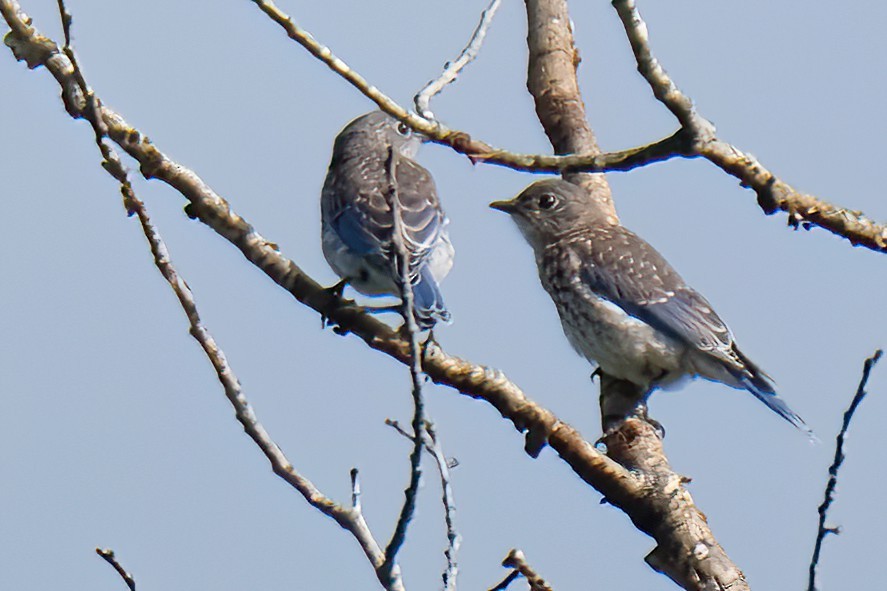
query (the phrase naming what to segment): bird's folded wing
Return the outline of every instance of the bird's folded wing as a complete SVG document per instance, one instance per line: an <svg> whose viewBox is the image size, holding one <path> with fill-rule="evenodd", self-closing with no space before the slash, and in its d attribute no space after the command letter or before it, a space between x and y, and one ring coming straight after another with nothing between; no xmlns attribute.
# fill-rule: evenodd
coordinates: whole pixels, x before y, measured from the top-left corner
<svg viewBox="0 0 887 591"><path fill-rule="evenodd" d="M582 255L583 263L580 273L581 280L595 293L622 308L625 312L673 338L732 362L733 335L703 296L687 285L676 271L653 247L624 227L595 230L594 238L581 246L588 251Z"/></svg>
<svg viewBox="0 0 887 591"><path fill-rule="evenodd" d="M391 256L392 218L385 189L390 186L387 169L377 167L357 167L356 175L338 175L324 187L326 213L331 224L345 245L356 252L363 254L381 253L386 256ZM396 156L395 168L396 190L402 225L404 244L410 264L410 276L414 279L419 269L439 241L447 221L440 207L434 183L428 171L411 160Z"/></svg>

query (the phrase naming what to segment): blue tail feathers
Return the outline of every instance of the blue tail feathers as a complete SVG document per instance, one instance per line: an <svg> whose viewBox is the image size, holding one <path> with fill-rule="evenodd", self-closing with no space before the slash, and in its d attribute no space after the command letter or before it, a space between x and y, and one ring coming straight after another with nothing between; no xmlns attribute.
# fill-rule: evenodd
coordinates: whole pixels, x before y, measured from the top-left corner
<svg viewBox="0 0 887 591"><path fill-rule="evenodd" d="M451 316L446 308L438 285L427 265L423 265L412 288L414 301L414 315L419 326L422 330L433 328L437 321L450 322Z"/></svg>
<svg viewBox="0 0 887 591"><path fill-rule="evenodd" d="M772 410L800 430L804 432L812 439L816 438L814 433L801 417L789 407L785 401L777 396L773 382L770 377L752 362L733 345L733 350L745 367L743 375L737 376L744 387Z"/></svg>

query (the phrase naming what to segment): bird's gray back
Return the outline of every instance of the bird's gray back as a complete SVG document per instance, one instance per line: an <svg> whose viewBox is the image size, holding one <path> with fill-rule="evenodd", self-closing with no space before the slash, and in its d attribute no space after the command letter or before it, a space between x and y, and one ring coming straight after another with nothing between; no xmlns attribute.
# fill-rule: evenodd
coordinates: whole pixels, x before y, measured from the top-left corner
<svg viewBox="0 0 887 591"><path fill-rule="evenodd" d="M324 223L335 224L343 223L343 214L348 211L350 227L339 233L354 237L349 246L358 251L370 252L378 250L387 253L390 247L393 218L388 202L388 191L394 188L403 224L405 244L415 264L422 263L422 258L438 239L443 228L444 216L432 177L426 169L414 161L389 150L387 146L354 141L333 157L322 192L322 215ZM390 176L389 158L393 159L394 185Z"/></svg>

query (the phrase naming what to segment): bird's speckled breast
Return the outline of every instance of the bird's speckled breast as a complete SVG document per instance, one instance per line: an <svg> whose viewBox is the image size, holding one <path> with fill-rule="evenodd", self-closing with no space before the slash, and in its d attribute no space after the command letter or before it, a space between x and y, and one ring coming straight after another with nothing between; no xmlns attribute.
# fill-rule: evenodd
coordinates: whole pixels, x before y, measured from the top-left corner
<svg viewBox="0 0 887 591"><path fill-rule="evenodd" d="M537 260L541 283L556 304L565 334L572 346L585 358L598 365L605 374L647 387L666 384L682 377L681 360L686 352L686 347L626 313L623 309L595 293L582 281L580 271L584 262L568 241L562 241L548 246Z"/></svg>

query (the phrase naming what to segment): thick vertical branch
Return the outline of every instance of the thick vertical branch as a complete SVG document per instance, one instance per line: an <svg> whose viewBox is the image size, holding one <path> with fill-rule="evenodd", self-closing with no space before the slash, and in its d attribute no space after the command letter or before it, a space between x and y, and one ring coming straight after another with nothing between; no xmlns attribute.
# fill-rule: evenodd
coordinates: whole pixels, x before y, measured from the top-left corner
<svg viewBox="0 0 887 591"><path fill-rule="evenodd" d="M520 154L496 148L461 131L447 128L439 122L412 114L370 83L268 0L251 0L270 18L280 25L290 37L385 111L436 142L446 145L478 162L507 166L516 170L560 173L564 171L623 171L676 157L704 157L757 192L760 205L767 215L781 209L789 213L791 225L817 225L846 238L852 243L881 252L887 251L887 227L871 220L860 212L832 205L812 195L801 194L775 176L751 155L712 136L706 141L682 128L669 137L646 145L610 153L600 153L585 121L584 108L575 83L575 69L579 60L574 48L570 29L565 26L566 3L527 1L530 24L530 47L551 46L561 55L533 54L529 76L531 92L536 99L539 118L560 155ZM671 93L677 86L656 90L655 85L666 81L665 71L639 63L639 68L654 87L654 92L682 122L689 120L691 113L679 110L693 104ZM646 45L646 33L632 0L613 0L635 50ZM568 173L568 179L583 185L610 207L609 189L601 176L579 176ZM553 75L552 84L571 91L547 97L546 78ZM566 123L559 115L567 109L580 116ZM640 62L653 55L646 48L637 56ZM417 108L422 114L427 110L417 99ZM40 55L25 58L39 63ZM591 140L585 152L583 140Z"/></svg>
<svg viewBox="0 0 887 591"><path fill-rule="evenodd" d="M740 572L728 561L722 563L702 518L681 486L681 479L670 470L652 427L635 419L607 439L610 457L602 454L570 427L531 400L502 373L449 355L433 342L423 349L422 368L432 380L452 387L465 394L486 401L527 436L526 451L535 457L546 443L584 480L597 489L614 505L624 510L638 527L655 538L660 546L648 560L688 589L729 588L735 590L747 589ZM188 211L238 248L245 257L301 302L332 319L344 332L351 331L372 347L404 363L410 363L409 344L389 328L355 306L324 289L268 241L192 171L170 159L112 109L98 103L94 106L109 137L139 162L143 176L163 181L178 190L189 202ZM71 117L81 118L88 102L76 80L72 63L53 41L39 34L21 12L15 0L0 0L0 12L12 30L4 40L18 58L27 61L30 68L45 66L62 87L62 99ZM309 482L303 481L256 422L248 404L232 391L231 400L238 410L238 417L283 478L322 506L328 503ZM565 11L560 19L545 20L546 25L562 27L561 36L531 35L531 43L543 44L552 39L571 40ZM564 73L576 91L573 103L566 101L563 108L581 107L573 63ZM341 507L329 515L346 528L354 516ZM558 49L531 48L531 59L547 59ZM216 367L221 379L237 384L225 365ZM381 551L373 541L371 562L378 568ZM555 122L569 138L567 118ZM561 84L563 79L549 77L549 84ZM540 87L540 98L551 93ZM528 0L535 8L544 4ZM555 93L550 96L565 96L569 93Z"/></svg>
<svg viewBox="0 0 887 591"><path fill-rule="evenodd" d="M743 575L716 541L703 516L684 487L682 477L671 469L655 426L641 417L634 417L620 423L616 429L608 429L604 439L609 456L640 475L644 490L641 495L612 497L607 499L626 512L638 528L654 538L658 545L645 559L650 566L668 576L683 588L695 590L722 589L742 590L748 588ZM600 152L595 137L587 121L576 75L579 58L574 44L566 0L526 0L528 19L529 64L527 85L536 102L536 111L556 153ZM602 420L609 427L611 402L638 401L646 394L632 384L601 375ZM602 174L564 175L573 182L582 184L610 211L614 221L618 220L609 187Z"/></svg>
<svg viewBox="0 0 887 591"><path fill-rule="evenodd" d="M587 121L584 104L579 90L576 70L581 60L573 41L572 29L566 0L527 0L529 61L527 87L535 101L537 115L557 155L585 153L599 154L600 150L593 132ZM582 185L606 207L615 219L616 214L609 186L603 174L569 173L564 176L572 182Z"/></svg>

